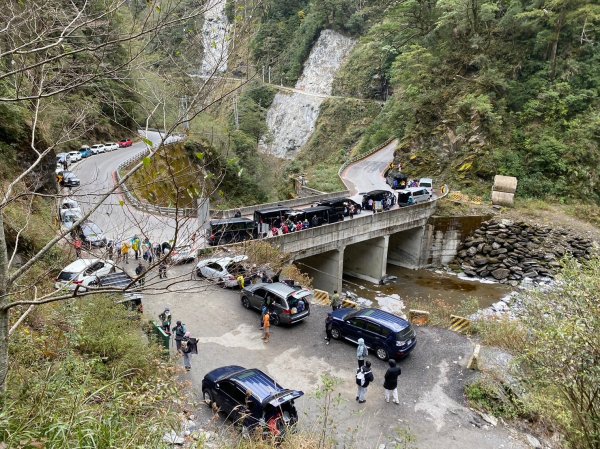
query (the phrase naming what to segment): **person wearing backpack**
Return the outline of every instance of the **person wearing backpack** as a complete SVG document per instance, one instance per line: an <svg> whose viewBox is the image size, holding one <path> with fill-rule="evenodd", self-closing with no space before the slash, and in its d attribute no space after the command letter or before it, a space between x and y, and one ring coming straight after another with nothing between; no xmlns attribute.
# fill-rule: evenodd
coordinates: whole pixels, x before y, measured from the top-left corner
<svg viewBox="0 0 600 449"><path fill-rule="evenodd" d="M175 327L173 327L172 332L174 333L174 337L175 339L177 352L181 352L181 344L184 338L187 331L185 326L181 321L177 321Z"/></svg>
<svg viewBox="0 0 600 449"><path fill-rule="evenodd" d="M366 357L368 356L368 350L364 342L364 338L359 338L358 341L357 353L358 367L360 368L364 365Z"/></svg>
<svg viewBox="0 0 600 449"><path fill-rule="evenodd" d="M191 371L191 354L198 354L197 346L198 340L195 338L191 337L190 332L185 332L184 338L181 342L181 350L183 357L183 361L186 371Z"/></svg>
<svg viewBox="0 0 600 449"><path fill-rule="evenodd" d="M363 366L357 369L356 379L357 389L357 394L356 399L359 404L365 403L366 401L367 390L370 383L374 381L374 377L371 368L371 362L367 360Z"/></svg>

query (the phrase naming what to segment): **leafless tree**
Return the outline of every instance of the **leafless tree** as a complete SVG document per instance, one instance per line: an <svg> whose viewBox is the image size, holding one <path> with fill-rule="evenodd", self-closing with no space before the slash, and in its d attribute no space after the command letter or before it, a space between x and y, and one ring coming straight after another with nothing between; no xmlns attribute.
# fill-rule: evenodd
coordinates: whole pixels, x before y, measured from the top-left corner
<svg viewBox="0 0 600 449"><path fill-rule="evenodd" d="M8 243L4 230L7 208L19 201L31 201L35 196L59 200L64 194L38 190L39 179L57 150L67 142L75 141L94 127L93 118L103 113L103 118L120 124L126 117L130 130L159 128L164 131L144 138L148 148L144 158L130 165L119 182L95 191L73 192L87 198L85 213L74 227L105 208L121 208L129 219L129 227L143 236L149 225L150 217L130 209L118 199L118 191L148 160L152 160L164 148L163 144L180 125L216 104L243 85L215 87L215 80L220 72L217 66L208 76L200 79L187 76L183 63L180 76L171 79L175 70L157 70L152 74L171 78L161 81L160 85L170 85L170 90L160 90L155 79L141 80L142 73L149 73L148 49L157 45L169 30L200 18L217 0L203 3L180 0L56 0L25 1L6 0L0 20L0 107L16 107L23 113L29 129L28 143L29 153L26 166L3 184L0 194L0 389L5 390L9 364L8 342L10 335L35 306L80 296L123 291L118 289L100 288L72 292L43 290L36 283L48 273L31 275L43 260L55 248L65 244L70 230L52 228L52 237L20 266L16 264L20 236L30 223L22 224L16 233L16 242ZM182 238L182 229L198 226L188 218L175 215L170 231L175 242ZM102 100L111 112L99 112L84 100L87 95ZM184 93L187 99L185 110L171 107L173 92ZM118 89L129 94L134 100L132 105L120 104L113 93ZM67 115L56 107L71 102L73 110ZM166 176L176 183L176 173L167 171ZM10 311L18 310L21 315L13 317L11 329ZM154 288L167 288L178 280L174 280Z"/></svg>

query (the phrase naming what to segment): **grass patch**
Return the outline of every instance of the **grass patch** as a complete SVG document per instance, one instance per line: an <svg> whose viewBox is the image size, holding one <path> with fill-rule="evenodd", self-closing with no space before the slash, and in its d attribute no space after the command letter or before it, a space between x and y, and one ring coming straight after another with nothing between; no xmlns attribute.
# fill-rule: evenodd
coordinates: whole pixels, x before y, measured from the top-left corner
<svg viewBox="0 0 600 449"><path fill-rule="evenodd" d="M501 348L513 353L517 353L522 349L527 337L527 331L519 321L506 319L500 320L480 320L472 323L472 329L479 337L482 343L488 346L492 346Z"/></svg>
<svg viewBox="0 0 600 449"><path fill-rule="evenodd" d="M571 216L592 224L595 226L600 227L600 206L593 204L570 204L564 207L564 211Z"/></svg>

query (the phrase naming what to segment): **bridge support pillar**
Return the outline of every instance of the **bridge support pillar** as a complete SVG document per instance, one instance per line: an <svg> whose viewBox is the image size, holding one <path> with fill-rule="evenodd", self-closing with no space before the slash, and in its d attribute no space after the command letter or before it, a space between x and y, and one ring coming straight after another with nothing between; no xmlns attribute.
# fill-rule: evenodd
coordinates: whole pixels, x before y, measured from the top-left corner
<svg viewBox="0 0 600 449"><path fill-rule="evenodd" d="M426 246L425 231L425 226L410 229L390 235L388 261L391 264L407 268L415 269L423 267L426 263L427 257L424 246Z"/></svg>
<svg viewBox="0 0 600 449"><path fill-rule="evenodd" d="M386 271L388 252L389 236L383 236L347 246L344 255L344 273L362 279L377 283L386 275Z"/></svg>
<svg viewBox="0 0 600 449"><path fill-rule="evenodd" d="M335 290L342 292L342 280L344 256L344 246L340 249L329 251L310 257L296 260L296 263L301 271L304 272L313 278L313 287L326 291L331 294Z"/></svg>

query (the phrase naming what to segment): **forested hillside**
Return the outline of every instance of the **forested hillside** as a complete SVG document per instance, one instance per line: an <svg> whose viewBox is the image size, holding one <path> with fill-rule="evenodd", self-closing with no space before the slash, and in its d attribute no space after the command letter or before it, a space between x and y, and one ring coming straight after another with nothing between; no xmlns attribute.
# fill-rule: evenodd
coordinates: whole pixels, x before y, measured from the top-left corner
<svg viewBox="0 0 600 449"><path fill-rule="evenodd" d="M600 6L592 0L517 1L495 0L414 0L399 2L377 0L357 2L344 0L279 2L271 0L264 2L262 19L253 44L253 55L257 66L271 65L276 79L291 84L300 74L303 62L320 30L329 27L361 39L335 82L335 94L388 100L384 108L366 129L359 143L358 151L364 151L393 136L401 137L402 145L397 157L410 175L432 174L458 187L489 190L490 180L497 173L514 175L520 179L520 193L526 195L600 199L598 183L600 114L598 95L600 76L599 32ZM331 148L325 143L324 148L336 153L345 148Z"/></svg>

